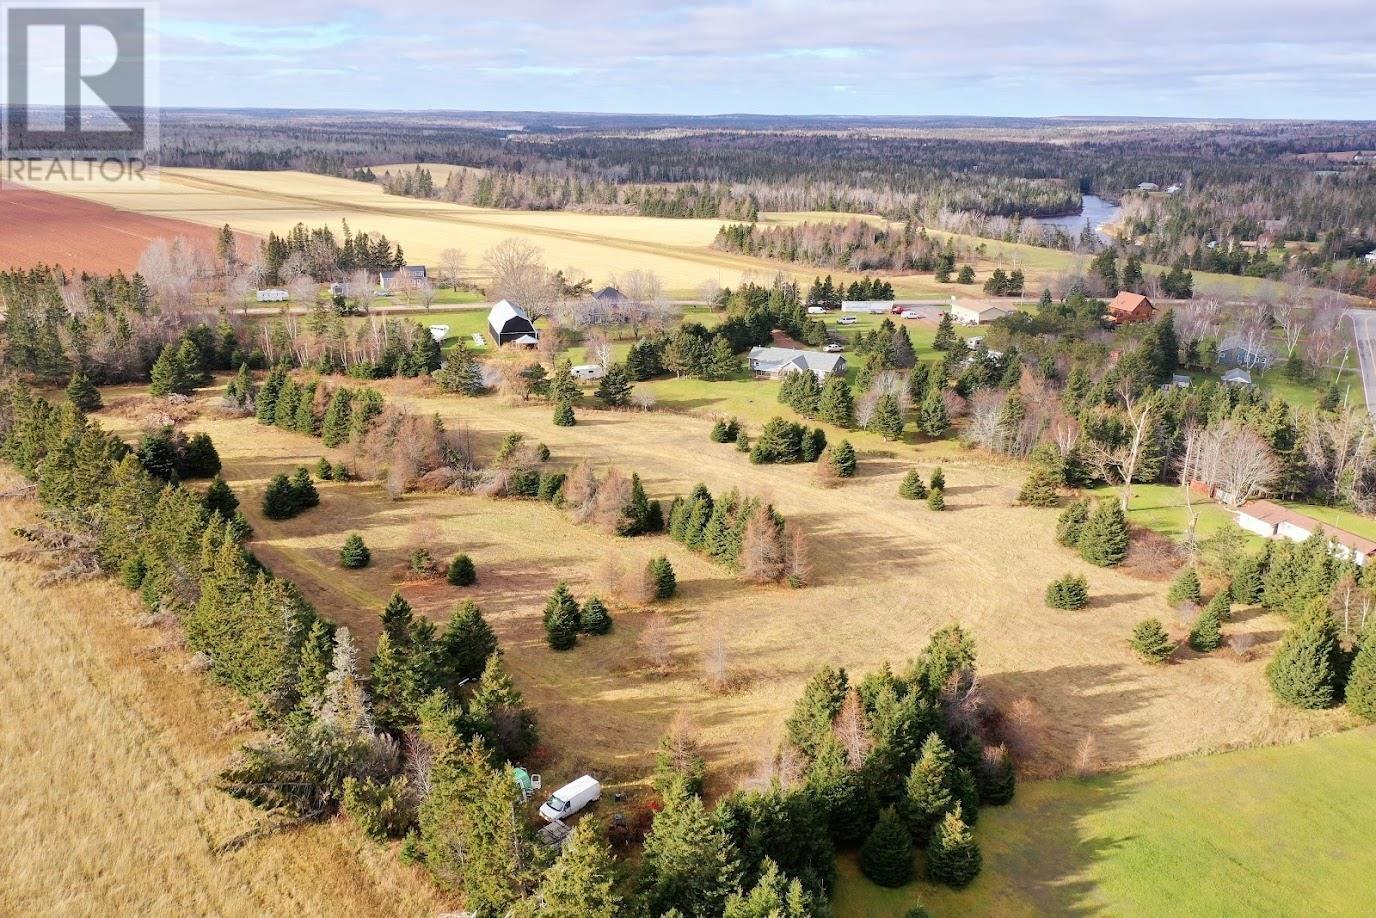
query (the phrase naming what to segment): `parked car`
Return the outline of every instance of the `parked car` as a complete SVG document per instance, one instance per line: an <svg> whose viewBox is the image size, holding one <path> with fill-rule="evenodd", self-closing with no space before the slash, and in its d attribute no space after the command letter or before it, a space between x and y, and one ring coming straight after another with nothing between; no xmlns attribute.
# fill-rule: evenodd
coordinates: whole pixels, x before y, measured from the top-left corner
<svg viewBox="0 0 1376 918"><path fill-rule="evenodd" d="M906 310L901 313L901 318L906 319L917 319L921 318L920 313L914 310Z"/></svg>
<svg viewBox="0 0 1376 918"><path fill-rule="evenodd" d="M858 320L855 316L845 316L838 318L837 325L844 325L848 326L857 324Z"/></svg>
<svg viewBox="0 0 1376 918"><path fill-rule="evenodd" d="M905 307L901 305L895 305L890 308L890 313L897 315L901 314L905 311Z"/></svg>
<svg viewBox="0 0 1376 918"><path fill-rule="evenodd" d="M829 343L822 349L827 353L840 353L844 351L844 346L838 343Z"/></svg>
<svg viewBox="0 0 1376 918"><path fill-rule="evenodd" d="M563 820L585 808L590 804L600 799L602 787L599 781L589 775L584 775L556 790L539 809L540 816L548 820Z"/></svg>
<svg viewBox="0 0 1376 918"><path fill-rule="evenodd" d="M820 306L809 306L807 309L807 314L814 315L824 314L826 311L824 307Z"/></svg>

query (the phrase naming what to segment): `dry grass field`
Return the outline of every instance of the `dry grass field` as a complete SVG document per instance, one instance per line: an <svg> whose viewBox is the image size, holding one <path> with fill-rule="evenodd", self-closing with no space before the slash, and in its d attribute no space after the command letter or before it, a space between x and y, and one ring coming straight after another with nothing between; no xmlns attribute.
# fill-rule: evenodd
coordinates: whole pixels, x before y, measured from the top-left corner
<svg viewBox="0 0 1376 918"><path fill-rule="evenodd" d="M547 405L507 405L495 397L470 400L393 391L388 395L439 415L488 458L503 434L514 429L549 445L558 466L586 460L641 473L652 497L685 493L699 480L718 493L734 486L765 497L811 534L817 583L805 590L748 586L664 537L621 540L573 523L546 505L455 495L411 495L394 503L372 484L323 484L321 507L279 524L257 513L261 489L271 474L314 461L323 451L320 441L259 426L252 420L197 419L189 428L210 431L257 533L252 548L273 568L297 581L323 613L351 626L371 644L383 601L401 580L407 550L424 543L442 560L461 550L475 558L480 583L467 590L436 583L400 587L422 612L444 622L457 600L474 597L498 631L519 684L538 711L549 754L542 767L555 779L588 766L617 781L646 775L652 745L676 711L688 710L702 726L718 790L745 774L772 744L803 682L821 663L839 664L860 675L887 659L899 664L919 650L934 629L955 620L977 640L982 684L996 704L1029 697L1044 715L1048 736L1040 755L1040 771L1060 772L1089 735L1104 766L1127 766L1199 751L1301 737L1340 724L1342 714L1301 715L1276 709L1262 681L1264 658L1285 627L1280 619L1252 610L1240 612L1227 630L1254 634L1257 646L1245 662L1221 653L1202 658L1181 650L1177 662L1157 668L1138 663L1124 644L1134 623L1160 615L1182 636L1186 628L1164 604L1165 584L1088 566L1053 542L1054 511L1011 507L1021 473L968 454L945 455L948 512L938 514L896 496L897 483L911 464L930 469L931 459L910 445L881 445L862 436L860 476L835 491L817 488L808 467L751 466L734 448L709 443L705 418L663 412L617 413L582 410L575 428L554 428ZM539 609L557 580L566 579L583 600L607 555L630 567L666 553L679 573L680 597L655 612L621 612L611 636L583 640L571 653L556 654L545 647ZM1079 614L1051 611L1042 603L1046 582L1070 570L1088 576L1094 602ZM667 676L652 671L636 639L655 615L667 622L674 662ZM735 688L721 695L706 690L701 665L704 649L724 648ZM354 573L340 569L336 553L347 533L361 532L374 553L374 566Z"/></svg>
<svg viewBox="0 0 1376 918"><path fill-rule="evenodd" d="M41 568L13 556L21 544L10 529L31 519L36 507L28 501L0 501L0 689L6 715L0 727L0 799L4 799L6 830L0 838L0 915L431 915L450 907L420 871L403 866L391 851L368 841L344 821L275 834L253 834L265 824L262 813L219 792L210 783L225 759L247 736L231 728L244 714L232 695L186 667L188 657L162 629L135 626L143 611L125 591L105 581L40 587ZM13 472L3 472L3 487L14 483Z"/></svg>

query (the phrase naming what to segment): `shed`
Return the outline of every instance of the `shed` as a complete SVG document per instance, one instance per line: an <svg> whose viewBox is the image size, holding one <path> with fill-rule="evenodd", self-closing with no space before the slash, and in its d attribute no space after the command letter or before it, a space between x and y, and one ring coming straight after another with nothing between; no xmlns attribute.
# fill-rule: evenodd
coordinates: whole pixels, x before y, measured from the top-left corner
<svg viewBox="0 0 1376 918"><path fill-rule="evenodd" d="M1252 385L1252 379L1249 371L1241 368L1235 368L1223 374L1221 378L1223 383L1233 385L1243 385L1248 386Z"/></svg>
<svg viewBox="0 0 1376 918"><path fill-rule="evenodd" d="M841 305L841 313L887 314L893 305L893 301L843 301Z"/></svg>
<svg viewBox="0 0 1376 918"><path fill-rule="evenodd" d="M283 289L270 288L258 290L256 296L257 302L283 302L289 300L289 294L287 290Z"/></svg>
<svg viewBox="0 0 1376 918"><path fill-rule="evenodd" d="M1012 307L996 304L966 303L956 303L949 308L953 320L966 325L976 325L989 323L1010 314L1014 311Z"/></svg>
<svg viewBox="0 0 1376 918"><path fill-rule="evenodd" d="M526 346L533 346L538 343L538 333L532 321L522 308L504 299L493 306L488 317L488 327L492 339L498 346L511 343Z"/></svg>

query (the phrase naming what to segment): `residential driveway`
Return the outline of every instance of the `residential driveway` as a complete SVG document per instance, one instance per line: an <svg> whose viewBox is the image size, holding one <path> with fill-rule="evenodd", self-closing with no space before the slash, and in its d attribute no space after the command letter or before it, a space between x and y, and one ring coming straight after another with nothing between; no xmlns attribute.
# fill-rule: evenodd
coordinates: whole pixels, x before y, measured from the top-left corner
<svg viewBox="0 0 1376 918"><path fill-rule="evenodd" d="M1353 324L1359 366L1362 378L1364 393L1369 410L1376 416L1376 311L1353 309L1348 309L1346 315Z"/></svg>

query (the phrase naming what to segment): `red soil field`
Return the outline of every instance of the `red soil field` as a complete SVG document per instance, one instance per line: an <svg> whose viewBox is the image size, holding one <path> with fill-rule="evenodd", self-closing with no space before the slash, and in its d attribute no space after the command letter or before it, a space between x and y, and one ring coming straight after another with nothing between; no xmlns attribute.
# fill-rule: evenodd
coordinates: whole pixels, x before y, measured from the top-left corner
<svg viewBox="0 0 1376 918"><path fill-rule="evenodd" d="M213 252L215 228L173 219L142 215L54 193L8 185L0 188L0 269L52 263L76 272L108 273L119 269L128 273L136 269L141 255L153 240L179 237ZM251 251L252 237L239 235L239 251Z"/></svg>

